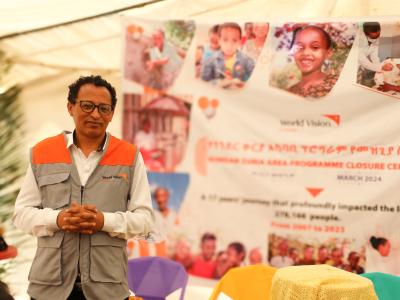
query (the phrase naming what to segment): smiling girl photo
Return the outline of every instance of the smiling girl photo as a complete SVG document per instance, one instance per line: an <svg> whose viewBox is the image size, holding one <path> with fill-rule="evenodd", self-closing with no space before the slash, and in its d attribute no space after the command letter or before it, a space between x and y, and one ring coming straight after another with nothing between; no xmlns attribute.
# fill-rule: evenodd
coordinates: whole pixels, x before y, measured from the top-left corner
<svg viewBox="0 0 400 300"><path fill-rule="evenodd" d="M356 25L343 23L292 23L275 28L274 41L276 51L274 56L270 80L270 85L282 89L310 100L316 100L329 94L338 79L352 45L356 31Z"/></svg>

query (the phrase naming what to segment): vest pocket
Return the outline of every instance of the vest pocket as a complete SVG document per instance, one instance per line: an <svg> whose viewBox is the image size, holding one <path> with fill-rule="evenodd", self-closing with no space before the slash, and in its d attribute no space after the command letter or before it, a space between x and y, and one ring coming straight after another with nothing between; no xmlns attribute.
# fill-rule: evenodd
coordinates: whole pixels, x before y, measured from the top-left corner
<svg viewBox="0 0 400 300"><path fill-rule="evenodd" d="M90 265L90 278L96 282L101 282L120 283L126 281L127 271L126 241L123 239L112 237L107 234L107 233L99 232L91 236Z"/></svg>
<svg viewBox="0 0 400 300"><path fill-rule="evenodd" d="M61 173L51 174L45 175L38 177L38 186L39 186L42 198L42 207L48 207L54 209L58 209L68 205L70 203L71 185L70 181L68 179L71 173Z"/></svg>
<svg viewBox="0 0 400 300"><path fill-rule="evenodd" d="M61 265L61 246L63 239L64 235L64 231L57 231L54 236L38 237L38 246L35 257L32 264L28 277L29 281L37 284L52 285L56 286L62 284Z"/></svg>

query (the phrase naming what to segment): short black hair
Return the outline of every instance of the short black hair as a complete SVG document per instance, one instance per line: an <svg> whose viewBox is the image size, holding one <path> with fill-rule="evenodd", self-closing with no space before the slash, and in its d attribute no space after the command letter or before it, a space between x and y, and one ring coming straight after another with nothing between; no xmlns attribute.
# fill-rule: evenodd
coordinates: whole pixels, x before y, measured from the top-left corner
<svg viewBox="0 0 400 300"><path fill-rule="evenodd" d="M326 41L327 45L327 49L330 49L332 46L332 40L329 34L322 28L318 26L312 25L306 25L308 26L301 27L297 27L293 32L292 40L290 45L290 49L293 47L297 34L306 29L313 28L311 29L315 29L321 32L323 36Z"/></svg>
<svg viewBox="0 0 400 300"><path fill-rule="evenodd" d="M366 35L369 35L367 34L375 32L379 32L381 31L381 27L379 22L364 22L363 25L363 30Z"/></svg>
<svg viewBox="0 0 400 300"><path fill-rule="evenodd" d="M210 28L208 33L211 34L218 34L220 25L219 24L215 24L217 25L214 25Z"/></svg>
<svg viewBox="0 0 400 300"><path fill-rule="evenodd" d="M239 254L243 253L244 255L242 259L243 260L245 256L246 252L245 246L242 243L238 242L233 242L228 245L228 248L232 248L237 252L235 253Z"/></svg>
<svg viewBox="0 0 400 300"><path fill-rule="evenodd" d="M90 84L94 85L98 87L104 87L109 91L111 98L112 103L112 107L115 108L117 102L116 93L116 92L113 86L99 75L92 75L88 76L82 76L77 80L69 86L69 88L68 101L73 104L75 104L77 96L81 87L82 86L86 84Z"/></svg>
<svg viewBox="0 0 400 300"><path fill-rule="evenodd" d="M214 234L210 233L204 233L201 238L201 243L203 243L207 240L212 240L216 241L216 236Z"/></svg>
<svg viewBox="0 0 400 300"><path fill-rule="evenodd" d="M7 284L2 281L0 281L0 299L5 300L14 300L14 299L10 293L9 289Z"/></svg>
<svg viewBox="0 0 400 300"><path fill-rule="evenodd" d="M374 249L378 250L378 248L380 245L384 245L386 244L388 240L387 239L383 237L379 237L371 236L370 241L371 244Z"/></svg>
<svg viewBox="0 0 400 300"><path fill-rule="evenodd" d="M226 28L230 28L238 30L240 38L242 37L242 30L238 23L232 22L227 22L222 24L221 24L218 29L218 36L222 36L221 35L222 30Z"/></svg>

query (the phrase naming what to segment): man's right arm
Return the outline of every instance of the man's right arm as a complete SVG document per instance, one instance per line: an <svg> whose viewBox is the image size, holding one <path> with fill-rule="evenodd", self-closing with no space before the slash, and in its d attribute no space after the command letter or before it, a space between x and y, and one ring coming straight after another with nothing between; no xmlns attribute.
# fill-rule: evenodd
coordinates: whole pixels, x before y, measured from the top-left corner
<svg viewBox="0 0 400 300"><path fill-rule="evenodd" d="M12 219L15 226L25 232L38 237L43 236L52 236L56 230L60 230L57 226L57 217L60 211L47 208L41 208L42 204L40 193L33 173L31 164L29 164L26 175L16 200L14 213Z"/></svg>

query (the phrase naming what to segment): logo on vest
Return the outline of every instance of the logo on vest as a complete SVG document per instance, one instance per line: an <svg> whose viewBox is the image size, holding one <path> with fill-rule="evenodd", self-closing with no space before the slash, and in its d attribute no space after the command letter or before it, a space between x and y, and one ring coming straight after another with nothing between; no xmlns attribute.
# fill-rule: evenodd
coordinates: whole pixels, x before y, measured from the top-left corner
<svg viewBox="0 0 400 300"><path fill-rule="evenodd" d="M104 176L101 177L102 180L107 181L114 179L124 179L122 180L128 181L128 174L124 173L120 173L116 175Z"/></svg>

